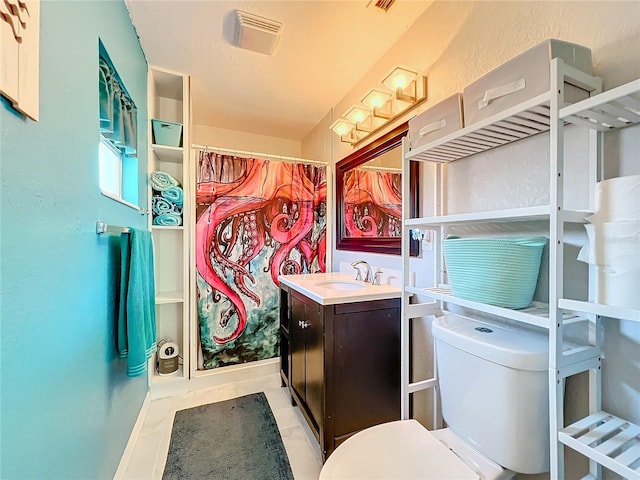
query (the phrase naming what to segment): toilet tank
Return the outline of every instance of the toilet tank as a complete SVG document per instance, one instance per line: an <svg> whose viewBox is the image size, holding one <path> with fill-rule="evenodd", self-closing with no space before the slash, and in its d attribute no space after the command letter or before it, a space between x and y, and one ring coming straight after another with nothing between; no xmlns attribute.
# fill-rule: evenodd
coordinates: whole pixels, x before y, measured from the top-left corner
<svg viewBox="0 0 640 480"><path fill-rule="evenodd" d="M433 322L433 332L436 342L437 371L441 398L442 415L451 430L483 454L502 466L515 472L530 474L546 472L549 466L548 336L515 328L499 327L457 315L444 315Z"/></svg>

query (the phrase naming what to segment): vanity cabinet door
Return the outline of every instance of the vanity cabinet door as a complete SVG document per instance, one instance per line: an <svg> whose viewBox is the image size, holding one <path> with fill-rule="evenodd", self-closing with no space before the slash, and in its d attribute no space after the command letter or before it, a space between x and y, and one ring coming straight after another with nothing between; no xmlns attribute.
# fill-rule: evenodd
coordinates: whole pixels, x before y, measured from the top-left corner
<svg viewBox="0 0 640 480"><path fill-rule="evenodd" d="M380 302L380 308L375 310L354 311L335 316L333 324L334 352L333 368L331 374L336 397L333 406L334 431L335 437L346 436L371 426L400 419L400 404L401 400L400 383L400 308L383 308L388 302Z"/></svg>
<svg viewBox="0 0 640 480"><path fill-rule="evenodd" d="M305 367L305 331L302 327L302 322L306 319L305 307L305 303L298 298L292 293L290 299L291 316L290 321L290 350L291 360L290 364L291 374L291 386L302 400L306 402L305 387L306 382Z"/></svg>
<svg viewBox="0 0 640 480"><path fill-rule="evenodd" d="M291 364L291 386L299 398L304 404L308 412L317 426L322 424L322 410L324 390L324 366L323 323L324 315L322 306L305 297L298 296L295 292L291 292L290 346Z"/></svg>
<svg viewBox="0 0 640 480"><path fill-rule="evenodd" d="M279 293L279 303L280 309L279 314L280 326L279 324L280 344L280 366L281 386L284 387L289 387L290 377L289 365L290 323L289 295L287 287L281 286Z"/></svg>
<svg viewBox="0 0 640 480"><path fill-rule="evenodd" d="M306 384L306 403L312 415L317 421L321 421L322 417L322 403L324 387L324 378L323 365L324 357L323 334L323 313L322 306L316 303L306 304L306 321L304 330L305 338L305 362Z"/></svg>

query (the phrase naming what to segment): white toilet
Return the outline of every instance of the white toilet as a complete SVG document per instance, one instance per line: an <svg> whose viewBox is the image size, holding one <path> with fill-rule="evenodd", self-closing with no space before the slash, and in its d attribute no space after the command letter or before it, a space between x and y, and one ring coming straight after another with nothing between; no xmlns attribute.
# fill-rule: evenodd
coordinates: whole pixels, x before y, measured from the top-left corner
<svg viewBox="0 0 640 480"><path fill-rule="evenodd" d="M488 480L507 479L518 473L541 473L549 470L548 361L548 342L545 336L514 328L498 327L450 313L433 321L442 414L449 428L430 432L415 420L404 420L378 425L355 434L337 448L323 466L319 480L358 479L381 479Z"/></svg>

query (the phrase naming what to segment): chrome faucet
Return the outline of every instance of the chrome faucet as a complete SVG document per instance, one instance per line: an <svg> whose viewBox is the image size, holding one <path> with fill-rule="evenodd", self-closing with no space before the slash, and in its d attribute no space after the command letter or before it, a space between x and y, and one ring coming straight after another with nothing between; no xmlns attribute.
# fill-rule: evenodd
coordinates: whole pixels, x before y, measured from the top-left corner
<svg viewBox="0 0 640 480"><path fill-rule="evenodd" d="M371 269L369 265L366 261L360 260L351 263L351 265L357 272L355 280L359 281L359 280L363 280L364 282L369 284L372 280L371 275ZM363 263L366 268L366 273L364 279L364 280L362 278L361 272L359 268L358 269L358 265L362 265Z"/></svg>

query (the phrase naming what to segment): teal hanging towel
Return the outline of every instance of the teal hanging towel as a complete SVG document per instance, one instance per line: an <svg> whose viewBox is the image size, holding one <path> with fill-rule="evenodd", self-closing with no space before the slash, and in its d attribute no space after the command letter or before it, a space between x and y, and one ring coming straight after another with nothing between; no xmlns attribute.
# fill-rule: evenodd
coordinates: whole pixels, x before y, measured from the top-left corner
<svg viewBox="0 0 640 480"><path fill-rule="evenodd" d="M155 287L152 237L149 231L130 228L128 233L121 233L121 277L119 310L117 334L117 348L119 356L127 359L127 375L131 377L139 376L146 371L147 362L156 349Z"/></svg>

